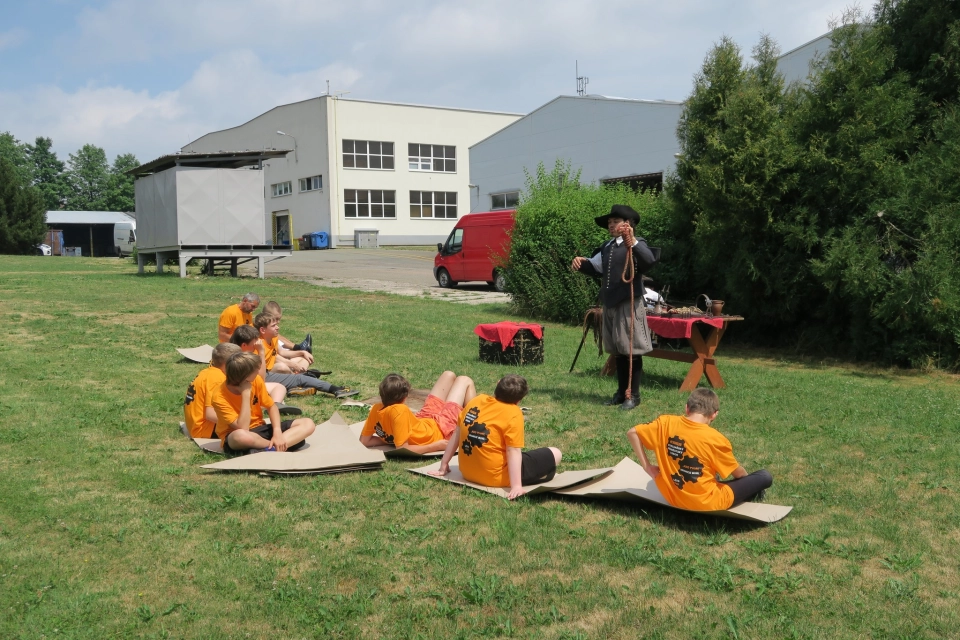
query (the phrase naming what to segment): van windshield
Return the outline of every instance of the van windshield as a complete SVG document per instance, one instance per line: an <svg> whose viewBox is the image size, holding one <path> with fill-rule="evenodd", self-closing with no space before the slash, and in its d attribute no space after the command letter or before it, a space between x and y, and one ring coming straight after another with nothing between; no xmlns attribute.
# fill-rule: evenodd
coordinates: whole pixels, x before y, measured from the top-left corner
<svg viewBox="0 0 960 640"><path fill-rule="evenodd" d="M462 250L463 228L455 228L448 238L445 247L445 253L450 254L456 253Z"/></svg>

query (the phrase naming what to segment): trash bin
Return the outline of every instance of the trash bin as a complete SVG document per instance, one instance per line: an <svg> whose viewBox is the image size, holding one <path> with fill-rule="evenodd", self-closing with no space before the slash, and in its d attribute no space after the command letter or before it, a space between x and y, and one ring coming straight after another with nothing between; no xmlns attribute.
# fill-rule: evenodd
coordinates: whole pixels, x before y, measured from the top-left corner
<svg viewBox="0 0 960 640"><path fill-rule="evenodd" d="M313 238L312 243L314 249L329 249L329 237L327 232L320 232L316 232L312 234Z"/></svg>

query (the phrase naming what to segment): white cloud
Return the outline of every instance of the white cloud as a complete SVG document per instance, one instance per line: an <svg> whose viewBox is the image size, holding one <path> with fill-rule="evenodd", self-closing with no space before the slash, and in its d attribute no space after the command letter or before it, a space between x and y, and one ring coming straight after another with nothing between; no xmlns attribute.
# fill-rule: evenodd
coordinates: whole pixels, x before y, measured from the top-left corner
<svg viewBox="0 0 960 640"><path fill-rule="evenodd" d="M13 49L24 43L28 39L29 33L27 30L21 27L16 27L4 32L0 32L0 51L7 49Z"/></svg>

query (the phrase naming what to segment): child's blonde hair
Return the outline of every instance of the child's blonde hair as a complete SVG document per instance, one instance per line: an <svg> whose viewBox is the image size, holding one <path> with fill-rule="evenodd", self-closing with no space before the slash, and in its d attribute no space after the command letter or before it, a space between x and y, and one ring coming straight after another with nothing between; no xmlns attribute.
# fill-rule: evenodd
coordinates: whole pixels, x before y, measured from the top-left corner
<svg viewBox="0 0 960 640"><path fill-rule="evenodd" d="M275 301L268 301L264 306L264 312L269 313L278 317L282 315L282 310L279 304Z"/></svg>
<svg viewBox="0 0 960 640"><path fill-rule="evenodd" d="M267 327L274 322L278 322L278 317L267 311L264 311L254 317L253 325L257 330Z"/></svg>
<svg viewBox="0 0 960 640"><path fill-rule="evenodd" d="M259 370L261 361L260 356L253 353L241 352L233 355L227 360L226 367L226 372L227 384L234 386L241 384L248 377L253 373Z"/></svg>
<svg viewBox="0 0 960 640"><path fill-rule="evenodd" d="M242 352L239 346L229 342L224 343L221 343L214 347L210 364L215 367L222 367L232 355Z"/></svg>
<svg viewBox="0 0 960 640"><path fill-rule="evenodd" d="M719 398L715 392L706 388L698 388L692 391L686 402L686 408L689 413L699 414L705 416L710 416L718 412L719 408Z"/></svg>

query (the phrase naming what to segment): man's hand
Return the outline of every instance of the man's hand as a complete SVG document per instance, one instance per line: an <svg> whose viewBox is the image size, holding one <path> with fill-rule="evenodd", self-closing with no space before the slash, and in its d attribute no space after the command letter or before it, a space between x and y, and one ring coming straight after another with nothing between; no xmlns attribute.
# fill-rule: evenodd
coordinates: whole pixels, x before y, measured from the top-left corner
<svg viewBox="0 0 960 640"><path fill-rule="evenodd" d="M437 470L428 472L428 475L430 475L438 477L442 477L447 475L450 473L450 469L448 465L441 465Z"/></svg>
<svg viewBox="0 0 960 640"><path fill-rule="evenodd" d="M518 497L526 493L526 489L522 487L512 488L507 496L508 500L513 500Z"/></svg>
<svg viewBox="0 0 960 640"><path fill-rule="evenodd" d="M630 224L625 222L619 226L619 230L624 241L628 247L633 245L635 241L634 231Z"/></svg>
<svg viewBox="0 0 960 640"><path fill-rule="evenodd" d="M571 270L575 272L579 271L582 264L586 259L582 257L575 257L571 264Z"/></svg>

